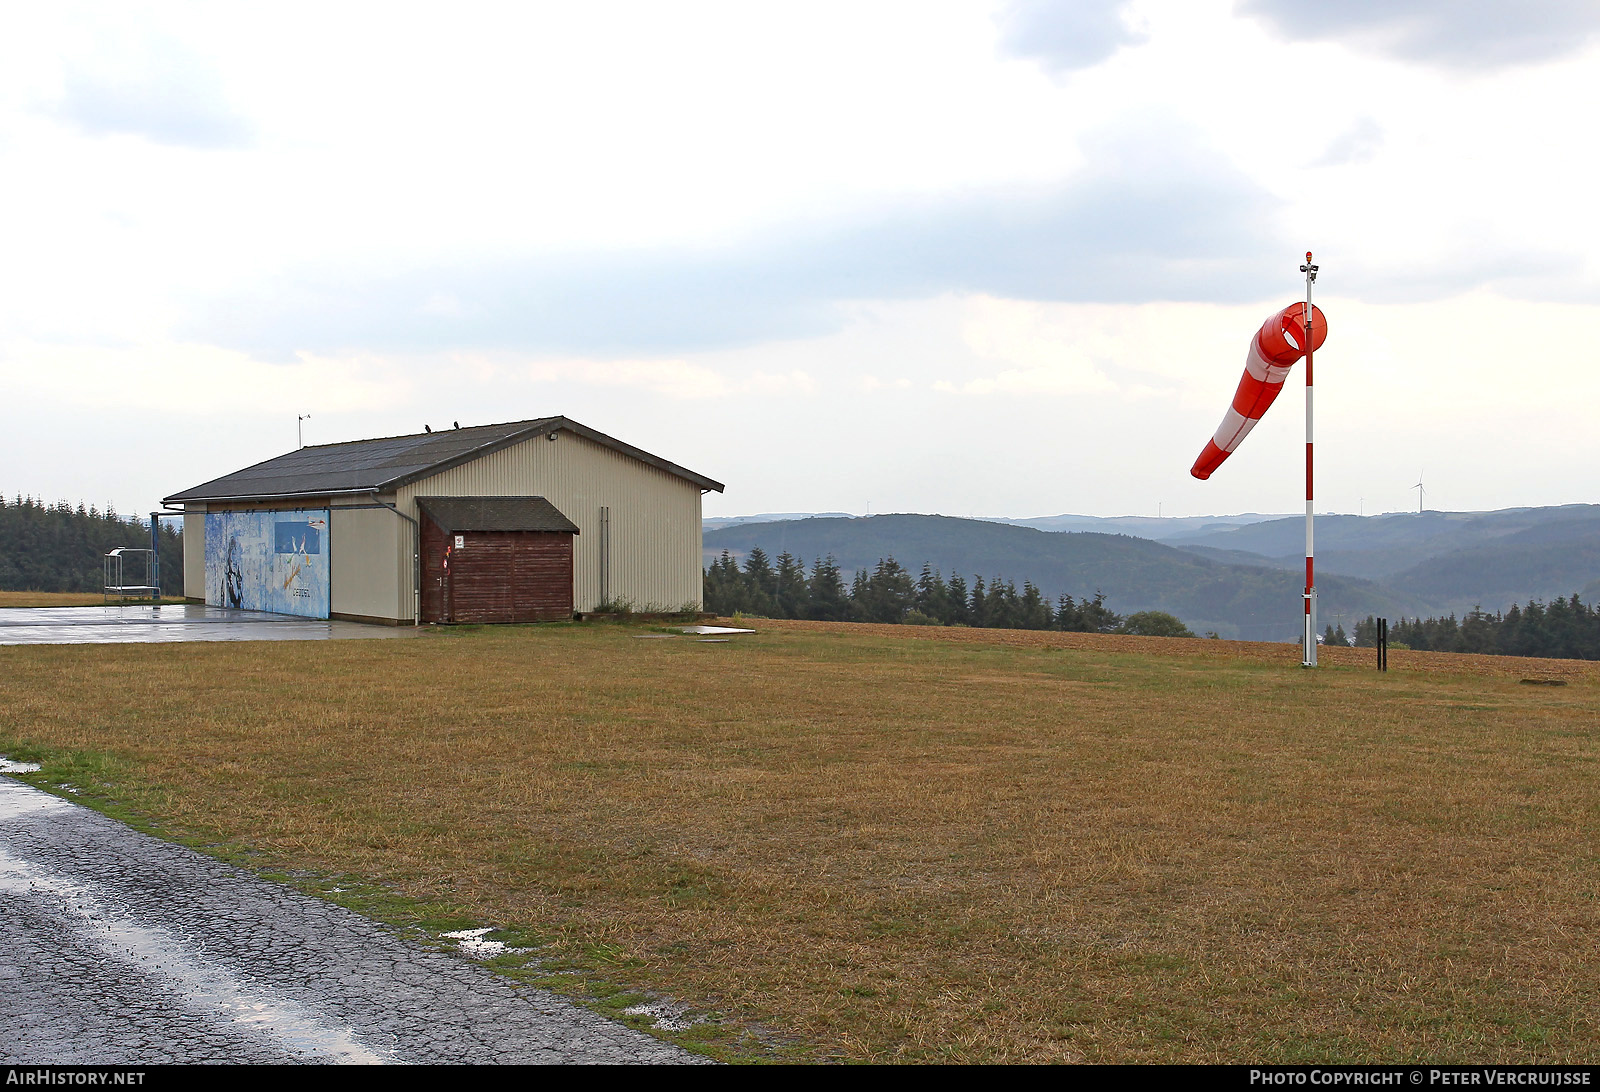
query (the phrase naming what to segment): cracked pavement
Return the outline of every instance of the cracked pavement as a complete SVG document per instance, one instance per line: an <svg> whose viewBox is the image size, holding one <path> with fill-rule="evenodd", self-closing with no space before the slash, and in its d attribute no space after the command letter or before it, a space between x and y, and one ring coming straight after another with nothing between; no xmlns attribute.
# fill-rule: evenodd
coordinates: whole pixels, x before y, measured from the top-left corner
<svg viewBox="0 0 1600 1092"><path fill-rule="evenodd" d="M697 1063L706 1059L595 1014L546 991L517 986L458 955L416 948L354 913L137 831L86 808L0 775L0 1064L139 1064L219 1062L398 1063Z"/></svg>

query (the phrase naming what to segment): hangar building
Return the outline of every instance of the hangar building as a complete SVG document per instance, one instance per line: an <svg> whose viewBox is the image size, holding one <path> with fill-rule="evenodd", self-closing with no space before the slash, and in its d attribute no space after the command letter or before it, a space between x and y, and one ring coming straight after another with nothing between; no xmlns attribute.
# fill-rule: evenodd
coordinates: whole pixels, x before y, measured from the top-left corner
<svg viewBox="0 0 1600 1092"><path fill-rule="evenodd" d="M399 624L418 622L510 622L564 618L622 602L636 610L698 608L702 601L701 502L704 492L724 490L722 484L561 416L534 420L306 447L167 497L165 505L183 510L185 597L214 605L326 618Z"/></svg>

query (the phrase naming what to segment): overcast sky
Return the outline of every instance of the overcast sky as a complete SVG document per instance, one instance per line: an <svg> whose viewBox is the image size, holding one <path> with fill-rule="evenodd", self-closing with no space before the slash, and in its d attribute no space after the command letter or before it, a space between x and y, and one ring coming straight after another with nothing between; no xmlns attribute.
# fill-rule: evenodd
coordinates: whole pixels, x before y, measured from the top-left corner
<svg viewBox="0 0 1600 1092"><path fill-rule="evenodd" d="M1462 510L1600 500L1600 166L1592 116L1600 95L1600 4L1590 0L1207 0L751 4L5 5L0 24L0 490L138 511L170 493L293 448L298 413L309 444L562 413L728 484L706 514L828 510L1006 516L1291 512L1302 506L1303 368L1264 422L1208 483L1187 474L1231 398L1251 335L1269 313L1303 296L1300 256L1315 250L1331 337L1317 360L1319 511L1413 510L1422 473L1429 507Z"/></svg>

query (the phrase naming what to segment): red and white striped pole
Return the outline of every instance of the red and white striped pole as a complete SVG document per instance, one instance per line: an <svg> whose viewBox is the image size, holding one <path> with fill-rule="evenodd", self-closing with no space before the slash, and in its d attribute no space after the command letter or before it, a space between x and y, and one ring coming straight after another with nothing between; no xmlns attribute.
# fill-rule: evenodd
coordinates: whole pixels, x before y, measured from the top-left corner
<svg viewBox="0 0 1600 1092"><path fill-rule="evenodd" d="M1306 297L1303 326L1306 343L1306 565L1304 600L1303 667L1317 667L1316 614L1316 590L1314 578L1313 515L1313 349L1315 342L1313 323L1312 289L1319 267L1311 262L1312 253L1307 251L1305 264L1300 267L1306 278Z"/></svg>

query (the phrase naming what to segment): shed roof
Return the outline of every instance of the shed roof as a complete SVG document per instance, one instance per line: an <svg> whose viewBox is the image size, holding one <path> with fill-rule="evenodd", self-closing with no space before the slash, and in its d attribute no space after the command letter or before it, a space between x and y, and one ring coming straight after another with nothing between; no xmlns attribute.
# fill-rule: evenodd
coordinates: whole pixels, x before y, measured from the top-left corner
<svg viewBox="0 0 1600 1092"><path fill-rule="evenodd" d="M706 490L723 491L722 484L564 417L559 416L508 423L469 427L392 437L304 447L166 497L163 503L246 500L389 491L540 435L566 430L645 463Z"/></svg>
<svg viewBox="0 0 1600 1092"><path fill-rule="evenodd" d="M417 502L422 511L448 533L463 532L529 531L578 534L580 529L545 498L536 496L506 497L417 497Z"/></svg>

